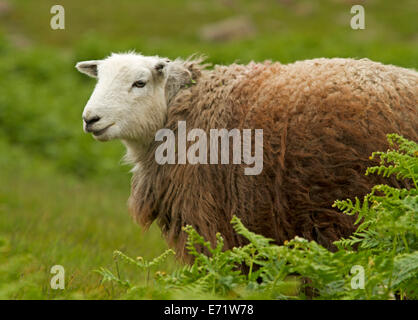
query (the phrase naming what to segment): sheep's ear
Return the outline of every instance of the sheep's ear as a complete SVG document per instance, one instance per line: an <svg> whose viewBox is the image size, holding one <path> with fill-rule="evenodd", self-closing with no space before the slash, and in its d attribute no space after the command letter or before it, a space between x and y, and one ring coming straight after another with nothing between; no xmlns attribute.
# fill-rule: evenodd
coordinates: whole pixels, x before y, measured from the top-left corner
<svg viewBox="0 0 418 320"><path fill-rule="evenodd" d="M178 91L191 82L191 72L186 68L182 62L178 61L174 61L169 63L168 63L164 70L166 77L165 92L167 104L174 98Z"/></svg>
<svg viewBox="0 0 418 320"><path fill-rule="evenodd" d="M98 64L101 62L98 60L89 60L91 61L86 61L78 62L76 65L76 67L80 72L85 74L91 77L97 78L97 74L98 74L97 70Z"/></svg>
<svg viewBox="0 0 418 320"><path fill-rule="evenodd" d="M168 59L161 59L159 62L158 61L154 67L154 70L157 75L158 76L162 76L166 75L167 66L170 62L170 60Z"/></svg>
<svg viewBox="0 0 418 320"><path fill-rule="evenodd" d="M164 69L170 61L168 60L162 60L158 62L154 67L155 71L160 74L163 74L163 71Z"/></svg>

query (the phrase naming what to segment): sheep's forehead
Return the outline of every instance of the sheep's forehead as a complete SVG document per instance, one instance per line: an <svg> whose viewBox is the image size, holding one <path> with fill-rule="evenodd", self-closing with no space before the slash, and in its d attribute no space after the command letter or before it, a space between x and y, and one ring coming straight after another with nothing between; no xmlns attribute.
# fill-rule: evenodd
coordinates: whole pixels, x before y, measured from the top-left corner
<svg viewBox="0 0 418 320"><path fill-rule="evenodd" d="M151 71L158 61L157 57L147 57L139 55L133 54L117 54L119 55L114 55L102 61L102 62L99 66L99 79L102 78L110 79L114 80L117 79L130 81L135 80L145 80L149 79L152 75Z"/></svg>

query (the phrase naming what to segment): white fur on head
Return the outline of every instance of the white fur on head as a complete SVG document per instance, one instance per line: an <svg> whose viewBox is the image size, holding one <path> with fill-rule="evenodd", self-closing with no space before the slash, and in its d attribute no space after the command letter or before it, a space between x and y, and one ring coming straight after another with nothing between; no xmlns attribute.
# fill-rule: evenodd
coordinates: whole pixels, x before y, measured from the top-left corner
<svg viewBox="0 0 418 320"><path fill-rule="evenodd" d="M95 139L102 141L106 141L114 139L121 139L128 147L127 161L133 161L137 160L140 150L146 147L154 137L155 132L163 127L166 117L168 103L185 84L190 82L191 74L184 64L182 60L171 61L157 56L144 56L134 53L114 54L103 60L86 61L77 63L76 68L81 72L98 79L95 89L85 107L83 114L83 124L85 132L92 132Z"/></svg>

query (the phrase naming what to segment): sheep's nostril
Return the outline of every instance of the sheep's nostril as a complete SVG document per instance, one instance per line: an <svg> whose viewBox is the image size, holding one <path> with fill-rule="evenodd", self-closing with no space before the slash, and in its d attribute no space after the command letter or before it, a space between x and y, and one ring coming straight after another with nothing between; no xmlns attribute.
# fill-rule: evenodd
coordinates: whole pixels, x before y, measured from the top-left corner
<svg viewBox="0 0 418 320"><path fill-rule="evenodd" d="M101 118L98 116L94 116L90 118L83 117L84 122L85 120L86 125L90 125L100 120Z"/></svg>

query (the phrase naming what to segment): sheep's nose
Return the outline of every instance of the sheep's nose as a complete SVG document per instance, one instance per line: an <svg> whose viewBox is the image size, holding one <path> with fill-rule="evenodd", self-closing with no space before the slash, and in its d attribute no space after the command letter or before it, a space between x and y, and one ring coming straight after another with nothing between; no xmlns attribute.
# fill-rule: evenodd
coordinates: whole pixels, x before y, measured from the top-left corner
<svg viewBox="0 0 418 320"><path fill-rule="evenodd" d="M86 125L90 125L94 123L99 121L101 118L98 116L92 116L94 117L86 118L88 117L83 117L84 122L85 120Z"/></svg>

